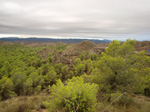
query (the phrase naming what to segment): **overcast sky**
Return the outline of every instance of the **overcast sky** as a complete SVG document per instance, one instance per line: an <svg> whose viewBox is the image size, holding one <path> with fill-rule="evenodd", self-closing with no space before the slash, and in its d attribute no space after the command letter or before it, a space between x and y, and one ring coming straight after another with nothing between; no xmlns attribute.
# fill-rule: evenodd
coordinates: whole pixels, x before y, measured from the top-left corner
<svg viewBox="0 0 150 112"><path fill-rule="evenodd" d="M150 40L150 0L0 0L0 37L14 36L25 37L29 37L34 36L39 37L62 38L89 38L110 39L116 39L123 40L127 38L134 38L138 40Z"/></svg>

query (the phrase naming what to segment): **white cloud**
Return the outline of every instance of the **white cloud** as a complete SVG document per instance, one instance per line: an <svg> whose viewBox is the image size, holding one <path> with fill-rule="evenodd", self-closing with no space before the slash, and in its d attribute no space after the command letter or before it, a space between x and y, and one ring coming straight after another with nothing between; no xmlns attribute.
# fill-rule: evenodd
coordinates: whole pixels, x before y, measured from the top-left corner
<svg viewBox="0 0 150 112"><path fill-rule="evenodd" d="M5 34L28 35L46 36L63 37L79 37L92 38L90 37L99 38L124 38L129 35L127 38L134 36L141 38L150 36L150 14L149 16L150 10L150 0L0 0L0 34Z"/></svg>

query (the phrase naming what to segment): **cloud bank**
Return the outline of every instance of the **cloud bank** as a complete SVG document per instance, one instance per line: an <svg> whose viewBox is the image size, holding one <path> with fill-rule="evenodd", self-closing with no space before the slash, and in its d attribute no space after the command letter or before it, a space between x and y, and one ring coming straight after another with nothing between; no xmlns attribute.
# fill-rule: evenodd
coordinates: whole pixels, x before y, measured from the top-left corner
<svg viewBox="0 0 150 112"><path fill-rule="evenodd" d="M5 35L18 35L23 37L26 36L49 37L72 38L85 38L114 39L118 39L135 38L141 40L146 39L150 39L150 21L149 23L150 17L150 0L0 0L0 36Z"/></svg>

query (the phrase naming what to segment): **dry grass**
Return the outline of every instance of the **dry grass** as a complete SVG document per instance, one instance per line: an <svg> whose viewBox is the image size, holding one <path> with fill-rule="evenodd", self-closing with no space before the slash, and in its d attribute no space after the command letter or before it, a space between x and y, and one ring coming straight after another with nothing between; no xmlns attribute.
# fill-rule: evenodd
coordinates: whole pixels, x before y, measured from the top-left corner
<svg viewBox="0 0 150 112"><path fill-rule="evenodd" d="M44 95L40 94L42 95L28 96L22 96L11 99L5 101L1 101L0 104L0 112L47 112L47 111L42 103L42 102L47 100L48 99L48 95L42 94ZM150 112L150 98L143 96L135 96L133 99L134 102L129 106L122 106L118 104L113 104L108 108L105 111L105 109L109 104L110 103L104 102L102 102L97 105L98 109L97 112Z"/></svg>
<svg viewBox="0 0 150 112"><path fill-rule="evenodd" d="M135 96L133 99L134 102L129 106L121 106L117 104L114 104L109 107L106 111L104 111L105 109L109 104L105 102L106 103L102 103L101 102L100 107L98 111L99 112L150 112L150 98L143 96Z"/></svg>
<svg viewBox="0 0 150 112"><path fill-rule="evenodd" d="M46 112L44 108L44 104L43 106L42 102L47 100L48 96L46 95L37 95L33 96L22 96L11 99L5 101L1 101L0 104L0 112L33 112L31 111L36 112Z"/></svg>

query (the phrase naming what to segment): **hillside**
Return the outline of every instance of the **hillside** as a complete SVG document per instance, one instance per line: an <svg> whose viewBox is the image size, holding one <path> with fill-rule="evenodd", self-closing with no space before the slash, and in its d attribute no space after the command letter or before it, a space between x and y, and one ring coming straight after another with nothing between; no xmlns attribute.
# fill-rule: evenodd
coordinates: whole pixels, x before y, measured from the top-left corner
<svg viewBox="0 0 150 112"><path fill-rule="evenodd" d="M38 38L34 37L33 39L33 37L29 38L25 38L11 37L6 37L4 38L0 38L0 41L4 41L15 42L16 43L17 42L21 43L19 42L33 43L47 43L51 42L54 43L58 42L71 43L76 43L81 42L86 40L96 43L108 43L112 41L108 40L105 39L103 40L93 39L60 39L46 38Z"/></svg>
<svg viewBox="0 0 150 112"><path fill-rule="evenodd" d="M143 50L148 51L150 48L150 41L140 41L142 42L138 41L137 40L135 47L136 51L140 51Z"/></svg>
<svg viewBox="0 0 150 112"><path fill-rule="evenodd" d="M150 73L150 57L143 52L139 53L140 52L135 53L134 48L136 45L136 49L150 46L148 42L138 42L135 44L136 40L129 40L123 43L118 41L114 41L109 45L108 43L96 44L86 40L81 42L72 44L67 44L62 42L52 43L25 43L27 42L16 43L0 41L0 107L0 111L5 112L27 112L25 111L34 112L46 112L48 111L53 112L57 111L64 112L68 112L72 109L72 112L76 112L74 108L81 112L85 111L88 112L96 111L97 112L149 112L150 110L149 105L150 107ZM107 48L107 52L105 52L105 48Z"/></svg>

